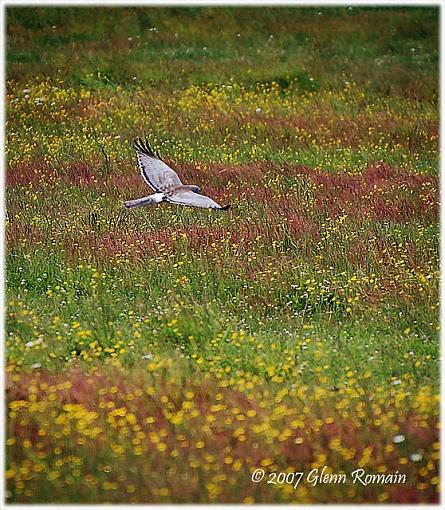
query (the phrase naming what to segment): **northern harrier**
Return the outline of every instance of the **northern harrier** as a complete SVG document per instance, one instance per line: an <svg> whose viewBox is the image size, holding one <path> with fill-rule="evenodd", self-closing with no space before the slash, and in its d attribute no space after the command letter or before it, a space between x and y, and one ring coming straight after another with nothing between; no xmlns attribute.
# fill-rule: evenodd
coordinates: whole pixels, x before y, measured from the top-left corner
<svg viewBox="0 0 445 510"><path fill-rule="evenodd" d="M155 192L154 194L138 199L127 201L123 204L128 208L135 208L159 203L165 201L176 204L205 208L227 210L231 205L221 206L210 198L201 194L200 188L195 185L183 185L176 172L161 160L159 156L154 153L147 143L138 138L134 144L142 177L145 181Z"/></svg>

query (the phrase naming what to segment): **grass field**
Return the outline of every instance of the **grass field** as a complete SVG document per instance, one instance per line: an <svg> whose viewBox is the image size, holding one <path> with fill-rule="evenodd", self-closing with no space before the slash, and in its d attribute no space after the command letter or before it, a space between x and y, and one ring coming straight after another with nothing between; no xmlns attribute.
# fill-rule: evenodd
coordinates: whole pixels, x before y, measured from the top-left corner
<svg viewBox="0 0 445 510"><path fill-rule="evenodd" d="M8 501L27 503L179 502L256 503L437 502L439 497L439 452L438 55L438 9L434 8L29 8L7 8L6 232L7 470ZM210 197L233 206L225 213L167 205L128 211L122 202L148 193L138 173L132 140L144 135L186 182L198 184ZM308 472L327 466L328 473L348 475L357 468L376 474L406 473L406 484L373 484L273 483L273 472ZM260 467L267 474L261 483L251 482L252 472Z"/></svg>

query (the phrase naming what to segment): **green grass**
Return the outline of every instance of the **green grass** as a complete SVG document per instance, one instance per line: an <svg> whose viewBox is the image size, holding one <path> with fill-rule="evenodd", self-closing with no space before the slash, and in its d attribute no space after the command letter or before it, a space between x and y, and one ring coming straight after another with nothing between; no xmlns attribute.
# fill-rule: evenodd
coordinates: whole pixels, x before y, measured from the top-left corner
<svg viewBox="0 0 445 510"><path fill-rule="evenodd" d="M313 89L306 76L317 75L317 90L336 89L352 75L366 91L403 93L410 89L414 93L437 94L437 77L435 73L438 61L437 31L438 10L430 8L399 9L395 8L353 9L287 8L261 9L240 8L235 11L229 8L202 9L198 8L180 9L175 12L170 9L101 9L100 17L94 9L48 9L12 8L8 10L9 26L14 26L14 52L9 60L8 76L14 80L19 75L22 80L38 74L45 76L57 75L58 68L70 84L78 85L88 74L99 71L109 77L111 83L129 85L134 75L143 83L172 88L203 82L220 82L231 76L237 82L251 84L296 78L305 89ZM73 52L74 62L67 63L65 57L67 51ZM89 82L90 88L100 88L102 82ZM387 29L375 31L376 22ZM425 73L417 75L420 65ZM321 22L326 30L319 30ZM32 36L33 46L28 45Z"/></svg>
<svg viewBox="0 0 445 510"><path fill-rule="evenodd" d="M9 420L7 480L9 501L21 503L183 502L253 503L434 502L438 499L439 285L438 220L438 8L37 8L7 8L7 98L6 331ZM123 201L148 192L137 171L131 140L144 135L181 176L232 209L223 214L168 205L131 211L122 208ZM250 481L253 469L309 471L326 465L336 473L362 467L371 472L406 472L408 486L275 487Z"/></svg>

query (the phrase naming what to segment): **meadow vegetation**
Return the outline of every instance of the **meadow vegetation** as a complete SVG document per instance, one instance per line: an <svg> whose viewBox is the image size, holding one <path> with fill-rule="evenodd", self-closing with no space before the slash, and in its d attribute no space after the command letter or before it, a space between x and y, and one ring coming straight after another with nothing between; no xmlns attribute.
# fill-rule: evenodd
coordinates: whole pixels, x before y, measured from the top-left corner
<svg viewBox="0 0 445 510"><path fill-rule="evenodd" d="M8 501L25 503L182 502L256 503L301 502L438 502L439 433L438 72L438 8L52 8L8 7L7 14L6 159L6 221L7 477ZM122 201L147 194L130 144L143 135L182 178L231 208L226 214L167 205L128 211ZM331 473L349 473L360 466L372 473L407 473L407 485L271 485L251 482L251 471L307 471L326 465Z"/></svg>

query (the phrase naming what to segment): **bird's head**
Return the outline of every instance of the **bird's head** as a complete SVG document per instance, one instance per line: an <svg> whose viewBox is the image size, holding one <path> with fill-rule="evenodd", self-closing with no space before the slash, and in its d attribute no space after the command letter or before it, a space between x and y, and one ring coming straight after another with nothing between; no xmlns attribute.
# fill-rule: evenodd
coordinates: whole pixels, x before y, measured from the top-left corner
<svg viewBox="0 0 445 510"><path fill-rule="evenodd" d="M199 194L201 193L201 188L199 186L195 185L191 185L190 187L191 191L192 191Z"/></svg>

